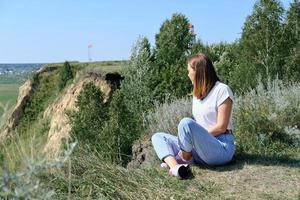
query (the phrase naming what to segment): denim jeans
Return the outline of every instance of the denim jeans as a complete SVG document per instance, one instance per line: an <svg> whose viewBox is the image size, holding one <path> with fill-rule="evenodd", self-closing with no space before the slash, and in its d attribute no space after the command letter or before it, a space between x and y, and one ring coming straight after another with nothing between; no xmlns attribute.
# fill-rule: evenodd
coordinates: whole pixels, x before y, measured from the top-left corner
<svg viewBox="0 0 300 200"><path fill-rule="evenodd" d="M160 160L164 161L163 159L170 155L172 156L176 156L180 149L186 152L192 152L192 155L196 164L217 165L221 165L225 164L231 160L235 152L234 137L232 134L227 133L223 133L215 137L211 134L194 120L190 118L183 118L180 122L178 126L178 137L173 135L162 132L158 132L153 135L151 139L154 149Z"/></svg>

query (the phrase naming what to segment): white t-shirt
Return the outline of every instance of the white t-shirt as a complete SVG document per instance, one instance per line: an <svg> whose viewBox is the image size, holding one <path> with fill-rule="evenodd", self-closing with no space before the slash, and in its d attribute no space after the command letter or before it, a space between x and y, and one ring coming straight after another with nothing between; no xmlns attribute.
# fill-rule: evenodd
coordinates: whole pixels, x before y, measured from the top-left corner
<svg viewBox="0 0 300 200"><path fill-rule="evenodd" d="M233 95L232 91L229 87L229 86L219 81L217 81L214 86L206 97L202 100L198 99L194 96L193 97L192 112L193 116L197 123L207 130L210 127L214 126L217 122L217 109L229 96L233 102ZM232 130L233 129L232 118L232 111L231 114L229 122L227 128L228 129Z"/></svg>

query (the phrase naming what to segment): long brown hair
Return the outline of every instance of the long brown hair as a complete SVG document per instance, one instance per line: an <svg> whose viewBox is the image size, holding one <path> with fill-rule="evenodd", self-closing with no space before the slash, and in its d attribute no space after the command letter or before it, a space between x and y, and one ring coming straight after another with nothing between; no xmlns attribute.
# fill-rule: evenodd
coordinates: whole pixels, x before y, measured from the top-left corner
<svg viewBox="0 0 300 200"><path fill-rule="evenodd" d="M205 55L201 53L193 55L188 59L187 63L194 71L195 69L195 79L193 85L193 89L190 95L192 95L202 100L206 97L217 81L221 81L220 80L217 75L213 65L210 59Z"/></svg>

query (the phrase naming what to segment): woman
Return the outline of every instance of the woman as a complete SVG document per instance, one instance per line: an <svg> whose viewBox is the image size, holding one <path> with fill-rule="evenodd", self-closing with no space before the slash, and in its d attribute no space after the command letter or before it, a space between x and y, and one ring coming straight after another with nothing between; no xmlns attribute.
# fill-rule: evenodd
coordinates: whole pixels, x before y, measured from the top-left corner
<svg viewBox="0 0 300 200"><path fill-rule="evenodd" d="M151 138L153 146L158 156L162 162L162 166L169 166L169 175L176 176L183 179L188 177L190 172L189 164L222 165L228 163L232 158L235 150L234 139L232 132L232 113L233 95L231 89L225 84L220 82L213 65L210 59L203 54L197 54L192 56L188 60L188 75L193 85L193 89L191 94L193 98L192 112L194 119L188 118L183 118L178 125L178 137L162 132L155 133Z"/></svg>

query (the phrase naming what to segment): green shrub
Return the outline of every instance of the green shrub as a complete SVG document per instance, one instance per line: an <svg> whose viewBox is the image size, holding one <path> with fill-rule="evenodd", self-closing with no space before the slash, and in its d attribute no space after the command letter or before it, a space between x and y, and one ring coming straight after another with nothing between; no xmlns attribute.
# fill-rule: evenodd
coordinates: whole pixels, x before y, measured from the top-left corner
<svg viewBox="0 0 300 200"><path fill-rule="evenodd" d="M42 182L41 178L42 174L50 174L50 170L54 170L60 168L67 162L76 145L76 142L68 144L68 148L63 151L56 157L52 160L47 160L45 156L40 157L38 158L24 157L24 165L20 170L16 171L11 171L6 169L5 166L1 166L0 172L0 198L3 199L53 199L56 192L49 188ZM21 145L17 148L23 148ZM67 180L70 181L70 179Z"/></svg>
<svg viewBox="0 0 300 200"><path fill-rule="evenodd" d="M58 75L57 71L53 70L55 71L40 73L35 73L33 76L33 84L34 92L26 102L23 107L23 112L19 121L17 125L16 130L22 134L27 131L30 127L39 117L44 111L51 101L53 101L58 94L58 86L57 88Z"/></svg>
<svg viewBox="0 0 300 200"><path fill-rule="evenodd" d="M69 113L70 120L71 126L71 135L75 137L80 141L95 144L100 141L101 130L104 123L107 117L107 105L103 102L104 100L103 94L100 89L95 86L92 82L90 82L85 84L77 97L75 104L79 111ZM102 141L103 145L106 142Z"/></svg>
<svg viewBox="0 0 300 200"><path fill-rule="evenodd" d="M169 100L162 104L160 104L157 102L155 103L154 112L150 112L144 116L144 122L146 127L148 127L149 134L153 134L160 131L168 133L175 135L177 135L177 128L179 123L182 118L187 117L192 117L192 99L187 97L186 98Z"/></svg>
<svg viewBox="0 0 300 200"><path fill-rule="evenodd" d="M144 130L142 118L144 112L146 112L151 106L153 100L150 89L145 82L147 78L150 66L153 63L150 61L151 57L148 40L145 38L140 38L137 42L132 51L131 59L128 64L124 69L123 73L125 77L121 85L120 89L113 94L109 109L109 119L106 123L103 129L103 134L107 140L111 147L109 148L114 162L121 163L125 165L129 159L129 155L131 154L131 147L133 142L142 134Z"/></svg>
<svg viewBox="0 0 300 200"><path fill-rule="evenodd" d="M66 85L69 80L73 78L73 72L72 74L71 64L70 66L69 62L65 61L64 65L63 66L60 70L59 77L59 81L58 86L59 84L59 90L62 90Z"/></svg>
<svg viewBox="0 0 300 200"><path fill-rule="evenodd" d="M288 144L298 144L300 137L299 133L300 121L300 84L298 83L283 84L283 82L277 79L273 81L268 81L265 87L260 80L258 86L242 96L237 97L234 107L234 117L235 133L240 145L245 145L248 141L255 140L265 144L266 143L282 141Z"/></svg>

